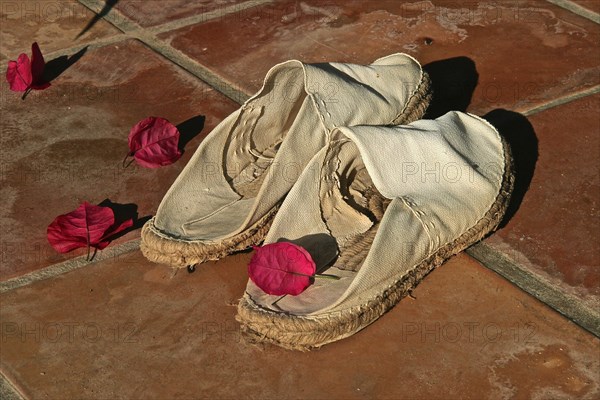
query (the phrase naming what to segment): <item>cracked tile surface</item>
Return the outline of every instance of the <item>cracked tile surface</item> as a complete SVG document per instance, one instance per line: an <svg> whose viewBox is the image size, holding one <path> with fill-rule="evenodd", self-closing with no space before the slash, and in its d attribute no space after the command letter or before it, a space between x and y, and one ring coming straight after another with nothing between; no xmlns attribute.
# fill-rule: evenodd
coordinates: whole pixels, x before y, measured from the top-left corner
<svg viewBox="0 0 600 400"><path fill-rule="evenodd" d="M180 0L152 0L150 1L132 1L117 3L116 8L126 16L144 27L150 27L195 15L207 13L214 13L218 18L221 8L233 6L246 2L242 0L198 0L194 1Z"/></svg>
<svg viewBox="0 0 600 400"><path fill-rule="evenodd" d="M308 1L298 2L289 0L253 8L241 14L210 21L159 35L172 45L250 93L258 90L268 69L275 64L290 59L299 59L308 62L339 61L361 63L369 63L382 56L397 52L406 52L414 56L423 64L456 57L468 57L474 62L480 78L469 108L472 112L483 113L499 107L522 111L562 95L599 84L600 53L588 51L596 46L600 38L600 27L592 22L546 2L528 1L513 3L484 2L468 3L439 1L408 3L393 1L368 2L360 1Z"/></svg>

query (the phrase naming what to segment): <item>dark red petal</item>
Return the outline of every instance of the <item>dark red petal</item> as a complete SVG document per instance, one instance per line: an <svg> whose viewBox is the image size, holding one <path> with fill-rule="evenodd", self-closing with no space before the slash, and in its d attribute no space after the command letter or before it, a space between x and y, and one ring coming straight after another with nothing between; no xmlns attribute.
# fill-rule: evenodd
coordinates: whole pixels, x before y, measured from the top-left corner
<svg viewBox="0 0 600 400"><path fill-rule="evenodd" d="M45 66L45 61L37 42L34 42L32 45L31 70L32 82L31 86L33 89L40 90L44 89L50 86L50 83L44 81L43 75Z"/></svg>
<svg viewBox="0 0 600 400"><path fill-rule="evenodd" d="M280 242L278 243L268 244L260 248L255 248L255 253L248 266L248 271L250 279L261 289L267 294L276 295L297 295L303 292L311 283L311 279L314 275L316 270L316 266L310 254L302 247L289 242Z"/></svg>
<svg viewBox="0 0 600 400"><path fill-rule="evenodd" d="M50 244L59 252L64 253L80 247L86 247L88 243L92 246L101 242L107 229L114 224L114 213L110 208L97 206L85 202L75 210L67 214L58 216L48 227L47 232L47 237Z"/></svg>
<svg viewBox="0 0 600 400"><path fill-rule="evenodd" d="M149 168L155 168L171 164L181 157L181 152L178 146L180 134L176 127L167 120L159 117L148 117L135 125L131 130L129 136L129 145L130 153L140 165Z"/></svg>
<svg viewBox="0 0 600 400"><path fill-rule="evenodd" d="M87 246L87 241L82 238L76 237L70 237L64 234L60 228L54 222L48 226L47 233L47 238L49 242L54 249L60 253L66 253L78 248L85 247Z"/></svg>

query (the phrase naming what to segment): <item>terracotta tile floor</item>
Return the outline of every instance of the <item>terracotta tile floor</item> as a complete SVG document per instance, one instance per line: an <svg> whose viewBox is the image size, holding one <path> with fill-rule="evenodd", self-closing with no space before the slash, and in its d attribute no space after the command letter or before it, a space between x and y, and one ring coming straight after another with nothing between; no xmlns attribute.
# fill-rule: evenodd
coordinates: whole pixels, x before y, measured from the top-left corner
<svg viewBox="0 0 600 400"><path fill-rule="evenodd" d="M424 64L451 58L468 56L475 64L480 79L468 109L481 114L495 108L507 107L515 111L522 111L560 95L565 86L574 91L597 84L600 71L600 52L589 51L598 45L600 26L551 4L541 1L522 1L501 6L502 2L473 2L466 8L459 8L464 2L441 1L408 3L393 0L385 1L310 0L301 2L285 0L236 13L216 20L189 26L160 35L170 44L250 93L260 88L264 75L274 64L293 58L314 62L335 60L344 62L369 63L382 56L395 52L409 52ZM471 76L465 82L455 81L460 90L468 91ZM239 37L253 37L252 42L240 41ZM459 69L461 64L444 67Z"/></svg>
<svg viewBox="0 0 600 400"><path fill-rule="evenodd" d="M232 305L243 291L246 279L245 266L251 255L243 254L205 265L192 275L182 271L174 277L162 266L150 264L137 252L12 291L1 295L3 332L2 369L28 397L35 398L169 398L348 399L377 398L397 399L488 398L551 398L558 394L573 398L594 398L600 393L598 348L600 341L463 254L432 273L414 292L415 300L407 298L381 319L353 337L309 353L298 353L272 347L262 349L246 344L237 329Z"/></svg>
<svg viewBox="0 0 600 400"><path fill-rule="evenodd" d="M597 112L600 101L600 95L592 95L576 101L535 114L529 119L538 137L538 156L533 177L520 207L508 224L489 239L488 243L507 254L517 262L542 273L563 289L576 295L596 308L600 303L600 254L597 246L591 243L600 238L600 160L597 155L600 145L600 119Z"/></svg>
<svg viewBox="0 0 600 400"><path fill-rule="evenodd" d="M146 27L154 26L177 20L182 18L209 13L224 8L228 6L235 6L245 1L237 0L199 0L195 1L179 0L168 0L164 1L142 1L120 2L115 7L126 16L130 18L141 26Z"/></svg>
<svg viewBox="0 0 600 400"><path fill-rule="evenodd" d="M260 398L309 399L600 398L600 340L588 331L600 332L600 318L584 329L525 292L537 293L516 280L522 290L463 253L431 274L413 293L377 322L355 336L313 352L299 354L272 347L258 348L247 344L239 334L232 304L243 294L249 252L200 267L195 274L173 273L165 267L147 262L137 249L120 255L118 249L135 249L139 228L118 239L92 263L81 262L81 251L59 256L47 243L44 231L55 216L73 210L81 201L134 203L140 218L153 214L166 190L207 133L239 105L229 98L236 89L251 95L270 66L283 60L368 62L399 50L417 57L431 74L436 92L428 117L456 108L487 116L512 143L519 171L517 192L506 225L485 241L492 251L508 258L518 269L539 277L547 286L592 309L600 309L599 240L600 41L599 2L589 0L481 2L423 1L419 2L310 0L188 2L176 0L139 2L87 0L54 2L1 0L0 5L0 67L38 41L55 77L49 90L31 93L24 101L3 82L0 87L1 258L0 263L0 394L1 398ZM149 115L161 116L182 127L189 139L183 159L170 166L151 171L134 165L124 170L120 164L127 151L127 133L133 124ZM107 14L76 39L95 15L91 9ZM508 117L519 120L520 124L502 123ZM142 31L128 31L137 24Z"/></svg>
<svg viewBox="0 0 600 400"><path fill-rule="evenodd" d="M118 34L120 31L107 22L101 20L79 38L76 37L85 27L88 21L94 17L94 13L76 1L48 1L23 0L19 1L1 1L0 18L2 22L0 29L1 40L0 45L1 62L8 58L13 59L21 52L30 53L30 43L36 40L45 54L82 44L98 39Z"/></svg>
<svg viewBox="0 0 600 400"><path fill-rule="evenodd" d="M203 136L237 107L233 102L150 50L137 40L128 41L89 51L59 77L55 86L45 91L31 93L23 102L16 93L10 92L6 84L2 84L2 173L1 177L3 206L2 232L11 232L10 237L3 237L0 279L4 280L63 260L77 254L58 255L46 242L46 227L56 216L74 209L84 200L96 204L107 198L118 203L136 203L140 217L152 215L170 184L178 174ZM196 117L195 139L187 144L183 159L173 165L155 170L145 169L134 163L128 169L122 169L122 161L128 151L127 134L136 122L150 115L161 116L177 124ZM138 231L123 239L139 236Z"/></svg>

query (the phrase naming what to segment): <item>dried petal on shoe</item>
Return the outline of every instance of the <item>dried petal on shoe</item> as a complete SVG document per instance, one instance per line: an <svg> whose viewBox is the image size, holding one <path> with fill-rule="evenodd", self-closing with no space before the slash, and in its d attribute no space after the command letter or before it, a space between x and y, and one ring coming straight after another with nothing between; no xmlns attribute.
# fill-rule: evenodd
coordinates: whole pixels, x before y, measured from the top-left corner
<svg viewBox="0 0 600 400"><path fill-rule="evenodd" d="M255 253L248 266L248 273L251 280L261 289L267 294L276 295L298 295L308 288L313 281L316 270L316 266L310 254L302 247L289 242L279 242L265 245L261 247L255 247Z"/></svg>

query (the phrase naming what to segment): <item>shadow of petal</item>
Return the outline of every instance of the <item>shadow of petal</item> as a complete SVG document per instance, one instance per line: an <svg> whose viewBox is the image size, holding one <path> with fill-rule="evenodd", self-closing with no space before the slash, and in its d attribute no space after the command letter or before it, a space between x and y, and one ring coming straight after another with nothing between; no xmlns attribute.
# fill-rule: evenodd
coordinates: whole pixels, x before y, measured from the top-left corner
<svg viewBox="0 0 600 400"><path fill-rule="evenodd" d="M46 63L43 73L43 79L45 82L49 82L53 81L84 56L88 49L88 46L86 46L73 55L69 56L64 55L56 58Z"/></svg>
<svg viewBox="0 0 600 400"><path fill-rule="evenodd" d="M109 237L106 239L112 241L121 237L130 232L141 228L152 216L146 216L138 219L138 206L133 203L128 203L124 204L120 203L115 203L107 198L97 205L112 208L115 218L115 223L106 231L109 231L119 226L124 222L130 219L134 222L132 226Z"/></svg>

